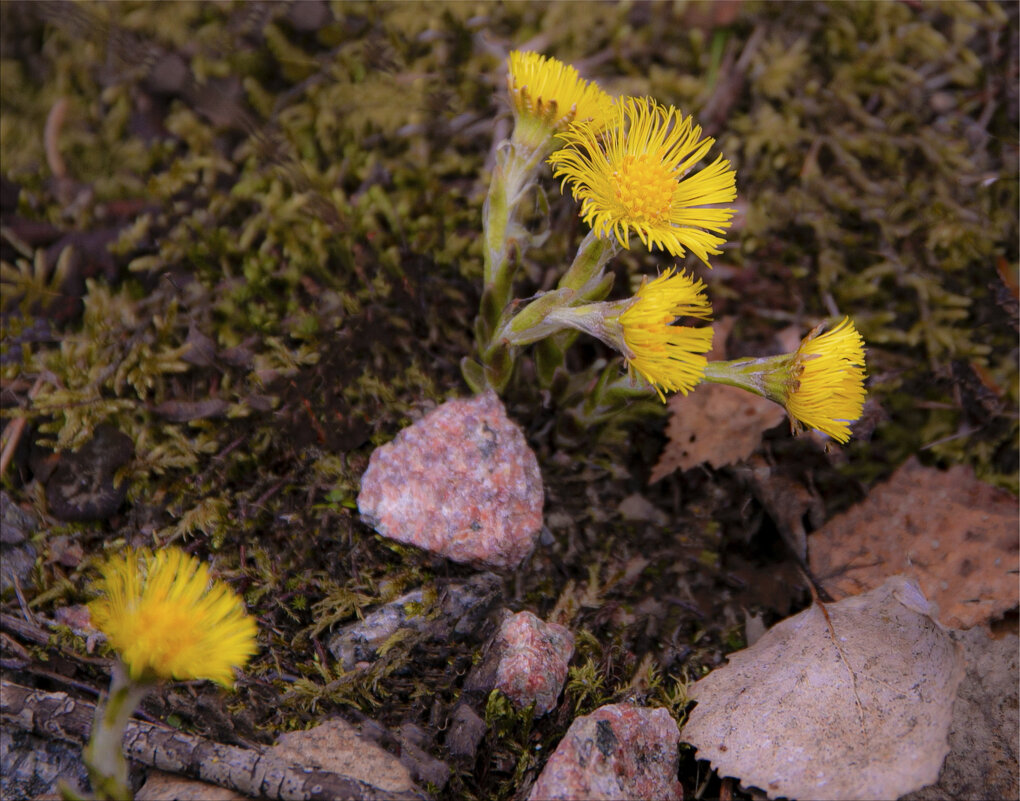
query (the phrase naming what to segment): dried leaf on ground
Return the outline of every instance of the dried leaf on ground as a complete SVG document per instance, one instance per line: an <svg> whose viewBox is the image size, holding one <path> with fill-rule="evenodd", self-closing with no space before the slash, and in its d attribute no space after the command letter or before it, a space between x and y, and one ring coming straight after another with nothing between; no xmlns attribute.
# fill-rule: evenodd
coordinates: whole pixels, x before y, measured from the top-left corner
<svg viewBox="0 0 1020 801"><path fill-rule="evenodd" d="M936 781L948 747L947 739L954 696L964 674L963 657L950 635L931 618L931 608L913 580L895 576L874 591L827 606L829 621L819 604L774 626L752 647L730 655L729 662L692 686L692 696L698 703L680 737L697 748L699 758L709 759L721 775L739 778L745 785L759 787L771 797L826 799L892 799Z"/></svg>
<svg viewBox="0 0 1020 801"><path fill-rule="evenodd" d="M735 472L739 475L744 474L744 478L775 523L780 534L790 549L802 562L807 556L807 531L805 527L805 519L815 526L820 525L825 518L825 503L811 485L772 466L759 454L748 461L746 468L738 468Z"/></svg>
<svg viewBox="0 0 1020 801"><path fill-rule="evenodd" d="M957 466L945 471L924 467L911 457L886 483L875 487L864 501L831 520L809 538L810 564L815 575L835 597L858 594L882 583L887 576L901 573L915 577L928 598L938 606L940 622L950 627L966 628L998 617L1019 604L1018 573L1020 562L1017 533L1020 522L1016 497L976 479L970 466Z"/></svg>
<svg viewBox="0 0 1020 801"><path fill-rule="evenodd" d="M1020 640L1014 633L999 639L992 639L983 627L975 627L965 632L955 631L952 636L961 644L966 657L967 673L957 693L949 736L950 749L937 783L911 794L901 801L957 801L961 799L1020 798L1020 715L1018 711L1020 676L1017 653Z"/></svg>
<svg viewBox="0 0 1020 801"><path fill-rule="evenodd" d="M669 402L670 418L666 431L669 440L651 474L649 481L654 483L678 469L687 470L706 461L715 469L745 459L758 447L763 433L781 422L786 412L778 405L741 389L718 384L702 383L689 396L674 395ZM725 342L735 319L727 316L715 325L715 346L708 358L725 359Z"/></svg>

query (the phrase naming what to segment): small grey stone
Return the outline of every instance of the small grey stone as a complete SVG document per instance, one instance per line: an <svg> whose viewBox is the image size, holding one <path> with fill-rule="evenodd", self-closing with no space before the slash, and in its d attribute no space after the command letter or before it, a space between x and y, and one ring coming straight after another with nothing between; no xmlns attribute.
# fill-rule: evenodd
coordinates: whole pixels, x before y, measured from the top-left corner
<svg viewBox="0 0 1020 801"><path fill-rule="evenodd" d="M484 721L468 703L460 703L455 709L451 718L449 729L446 739L446 746L451 755L468 759L474 759L479 744L486 733L487 727Z"/></svg>
<svg viewBox="0 0 1020 801"><path fill-rule="evenodd" d="M408 608L421 607L424 597L423 589L416 589L366 615L363 620L344 627L330 638L327 648L346 670L352 669L358 662L373 662L380 646L401 628L424 633L432 640L444 640L454 636L461 640L472 638L480 629L490 612L502 600L502 583L493 573L481 573L466 581L449 582L439 590L439 614L410 614Z"/></svg>
<svg viewBox="0 0 1020 801"><path fill-rule="evenodd" d="M30 575L36 559L36 549L28 542L17 545L10 545L0 544L0 596L6 597L9 593L13 592L15 582L23 588L31 585Z"/></svg>
<svg viewBox="0 0 1020 801"><path fill-rule="evenodd" d="M11 545L20 544L30 537L36 528L36 520L32 515L20 508L6 492L0 491L0 544Z"/></svg>
<svg viewBox="0 0 1020 801"><path fill-rule="evenodd" d="M56 467L46 482L46 496L50 511L57 519L65 521L81 521L104 520L110 517L119 509L126 495L128 484L125 480L115 487L114 478L116 471L130 460L134 453L134 444L130 437L107 423L96 427L93 438L76 453L62 453Z"/></svg>
<svg viewBox="0 0 1020 801"><path fill-rule="evenodd" d="M413 779L419 783L429 783L440 789L445 786L449 779L451 771L446 763L434 757L426 751L427 735L417 725L405 723L401 726L396 735L401 747L400 761L409 771Z"/></svg>
<svg viewBox="0 0 1020 801"><path fill-rule="evenodd" d="M413 604L421 604L423 596L422 589L417 589L366 615L363 620L344 628L331 637L327 647L332 654L343 666L345 670L351 670L358 662L372 661L375 657L379 647L401 627L417 630L425 623L421 617L408 617L407 606Z"/></svg>

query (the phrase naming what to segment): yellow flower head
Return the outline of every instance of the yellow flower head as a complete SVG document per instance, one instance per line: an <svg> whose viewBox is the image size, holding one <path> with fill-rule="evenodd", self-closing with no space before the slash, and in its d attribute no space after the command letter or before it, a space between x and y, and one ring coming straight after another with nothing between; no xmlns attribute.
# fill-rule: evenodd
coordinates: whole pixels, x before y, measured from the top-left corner
<svg viewBox="0 0 1020 801"><path fill-rule="evenodd" d="M103 568L99 587L104 596L89 604L92 621L118 652L132 679L154 678L208 679L229 687L233 680L233 668L242 667L256 650L256 623L245 611L241 599L223 582L210 580L208 566L177 548L168 548L153 554L147 550L126 552L111 558Z"/></svg>
<svg viewBox="0 0 1020 801"><path fill-rule="evenodd" d="M786 406L791 416L804 425L817 429L841 443L846 443L850 436L850 424L861 416L865 397L864 381L865 375L864 341L848 317L832 330L818 336L818 328L803 340L795 355L786 400Z"/></svg>
<svg viewBox="0 0 1020 801"><path fill-rule="evenodd" d="M615 117L603 135L592 124L576 124L560 136L566 144L549 158L555 176L571 182L573 196L581 202L581 217L603 239L613 233L624 248L628 248L630 231L634 231L647 248L657 247L681 257L688 248L707 264L709 255L717 253L735 210L707 207L735 200L735 173L721 155L710 165L693 174L689 171L707 154L715 140L701 137L701 128L672 107L664 107L652 99L629 98L615 105Z"/></svg>
<svg viewBox="0 0 1020 801"><path fill-rule="evenodd" d="M515 137L533 144L546 142L552 134L562 132L575 122L587 121L597 132L605 127L613 113L614 101L597 84L581 79L576 69L555 59L532 52L512 51L508 59L508 88L516 124Z"/></svg>
<svg viewBox="0 0 1020 801"><path fill-rule="evenodd" d="M685 394L702 380L706 362L705 354L711 349L713 333L711 328L695 328L671 325L678 317L685 316L709 319L712 313L711 306L704 293L704 284L683 273L675 274L670 268L650 283L644 284L636 293L633 301L619 317L629 367L637 372L656 389L661 399L665 401L664 391L678 391Z"/></svg>

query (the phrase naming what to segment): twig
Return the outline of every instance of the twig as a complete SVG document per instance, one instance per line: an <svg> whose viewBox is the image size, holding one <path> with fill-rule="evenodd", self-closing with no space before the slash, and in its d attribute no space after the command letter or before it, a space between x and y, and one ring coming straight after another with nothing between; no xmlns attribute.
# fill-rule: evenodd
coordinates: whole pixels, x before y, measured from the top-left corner
<svg viewBox="0 0 1020 801"><path fill-rule="evenodd" d="M69 107L69 100L65 97L61 97L53 105L47 117L44 128L44 149L47 163L53 175L59 180L67 179L66 165L60 153L59 142L59 135Z"/></svg>
<svg viewBox="0 0 1020 801"><path fill-rule="evenodd" d="M13 457L15 451L27 425L27 418L19 417L12 420L0 434L0 443L3 447L0 451L0 478L2 478ZM39 376L28 393L28 399L33 400L38 394L41 389L44 380L43 376Z"/></svg>
<svg viewBox="0 0 1020 801"><path fill-rule="evenodd" d="M259 750L221 744L162 725L133 721L128 724L123 743L126 755L141 764L225 787L246 795L286 801L294 799L354 799L358 801L427 799L417 788L398 792L386 790L342 774L296 766ZM40 736L80 745L88 740L95 713L95 705L59 692L52 693L31 689L0 679L0 715L5 723Z"/></svg>

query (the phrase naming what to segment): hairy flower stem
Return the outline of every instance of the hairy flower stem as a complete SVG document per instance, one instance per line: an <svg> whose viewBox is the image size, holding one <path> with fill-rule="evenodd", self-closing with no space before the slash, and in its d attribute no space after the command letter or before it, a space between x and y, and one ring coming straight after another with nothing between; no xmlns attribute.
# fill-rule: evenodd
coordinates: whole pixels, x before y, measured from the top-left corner
<svg viewBox="0 0 1020 801"><path fill-rule="evenodd" d="M785 403L789 387L791 368L794 361L795 354L785 354L779 356L754 359L741 359L729 361L709 361L705 368L704 381L737 387L781 404Z"/></svg>
<svg viewBox="0 0 1020 801"><path fill-rule="evenodd" d="M551 141L540 147L528 147L512 140L500 148L483 211L484 263L484 282L479 314L475 324L476 345L480 363L467 359L462 362L462 372L469 385L477 393L489 387L499 392L504 389L512 374L514 362L513 355L499 339L498 333L505 321L512 295L516 263L511 258L511 250L523 251L522 232L518 220L518 212L521 202L532 186L537 172L548 151Z"/></svg>
<svg viewBox="0 0 1020 801"><path fill-rule="evenodd" d="M494 304L500 312L510 299L514 271L511 267L509 256L511 245L516 242L514 228L520 203L532 184L536 173L546 153L545 149L528 149L511 142L500 149L483 210L483 223L485 242L484 265L484 289L491 292L494 297Z"/></svg>
<svg viewBox="0 0 1020 801"><path fill-rule="evenodd" d="M132 714L150 687L146 682L131 680L124 665L119 661L114 664L109 695L105 702L97 706L90 739L84 750L83 755L92 787L96 798L114 801L132 798L128 777L127 763L123 753L122 742L124 733Z"/></svg>
<svg viewBox="0 0 1020 801"><path fill-rule="evenodd" d="M579 247L572 264L559 282L559 287L577 290L594 289L600 284L605 266L622 249L615 238L603 238L596 235L594 231L589 231ZM604 297L592 297L583 292L577 300L600 300Z"/></svg>

